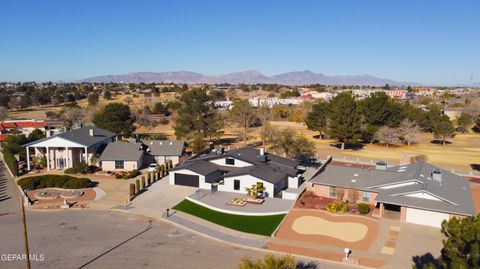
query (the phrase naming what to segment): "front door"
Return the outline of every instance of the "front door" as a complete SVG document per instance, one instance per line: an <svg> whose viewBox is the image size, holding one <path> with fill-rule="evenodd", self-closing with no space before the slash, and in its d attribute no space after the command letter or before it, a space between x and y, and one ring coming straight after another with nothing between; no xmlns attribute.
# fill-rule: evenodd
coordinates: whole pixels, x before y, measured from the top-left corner
<svg viewBox="0 0 480 269"><path fill-rule="evenodd" d="M59 169L64 169L65 167L65 159L63 158L59 158L58 161L58 165Z"/></svg>

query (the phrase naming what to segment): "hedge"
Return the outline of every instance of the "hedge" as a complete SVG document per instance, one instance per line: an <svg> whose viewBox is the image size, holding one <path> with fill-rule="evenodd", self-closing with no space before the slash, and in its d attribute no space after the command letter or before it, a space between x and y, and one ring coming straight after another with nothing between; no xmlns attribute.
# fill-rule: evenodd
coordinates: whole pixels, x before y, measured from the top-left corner
<svg viewBox="0 0 480 269"><path fill-rule="evenodd" d="M81 178L73 177L65 175L42 175L40 176L35 176L31 177L23 178L18 181L18 185L24 190L26 189L31 190L45 188L52 188L50 187L69 189L77 189L89 187L92 183L90 179L86 178Z"/></svg>
<svg viewBox="0 0 480 269"><path fill-rule="evenodd" d="M18 176L19 175L18 166L18 162L14 156L9 152L5 150L3 152L3 158L5 163L8 167L11 172L14 176Z"/></svg>

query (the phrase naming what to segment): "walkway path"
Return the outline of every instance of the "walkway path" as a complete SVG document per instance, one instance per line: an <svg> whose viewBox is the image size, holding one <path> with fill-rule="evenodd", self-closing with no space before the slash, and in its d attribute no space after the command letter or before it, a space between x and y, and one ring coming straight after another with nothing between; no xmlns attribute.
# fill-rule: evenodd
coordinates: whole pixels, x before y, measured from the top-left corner
<svg viewBox="0 0 480 269"><path fill-rule="evenodd" d="M269 240L268 236L262 239L252 239L253 236L248 236L251 238L236 236L231 233L227 233L214 228L215 224L207 225L198 223L198 221L195 221L188 217L188 215L178 211L171 215L167 218L165 214L161 217L164 219L190 229L209 236L220 240L240 245L252 247L263 248Z"/></svg>

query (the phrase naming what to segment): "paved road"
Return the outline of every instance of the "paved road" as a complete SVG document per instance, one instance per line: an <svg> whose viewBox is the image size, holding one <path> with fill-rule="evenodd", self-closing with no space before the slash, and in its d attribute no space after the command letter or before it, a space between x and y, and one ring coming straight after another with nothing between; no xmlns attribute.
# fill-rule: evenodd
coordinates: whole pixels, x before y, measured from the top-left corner
<svg viewBox="0 0 480 269"><path fill-rule="evenodd" d="M27 211L27 219L31 257L36 256L39 261L32 261L32 268L38 269L45 268L169 268L177 269L192 268L235 268L242 257L247 256L255 259L263 257L266 253L260 250L251 250L238 247L192 233L176 226L162 221L149 223L149 219L125 213L95 210L75 210L70 211ZM19 197L12 179L5 173L4 168L0 162L0 189L2 196L0 203L0 212L7 213L0 216L0 268L26 268L23 261L6 261L8 254L24 254L19 208ZM308 264L301 268L317 269L332 268L348 268L347 266L334 264L327 262Z"/></svg>

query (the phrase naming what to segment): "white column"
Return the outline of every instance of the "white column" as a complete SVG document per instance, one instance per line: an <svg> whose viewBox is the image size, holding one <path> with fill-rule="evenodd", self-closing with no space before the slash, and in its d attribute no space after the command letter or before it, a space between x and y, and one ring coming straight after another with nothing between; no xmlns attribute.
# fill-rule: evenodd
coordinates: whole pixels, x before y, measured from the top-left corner
<svg viewBox="0 0 480 269"><path fill-rule="evenodd" d="M47 167L47 171L50 171L50 156L49 147L46 147Z"/></svg>
<svg viewBox="0 0 480 269"><path fill-rule="evenodd" d="M69 168L70 167L69 164L69 149L70 148L66 147L66 163L65 168Z"/></svg>
<svg viewBox="0 0 480 269"><path fill-rule="evenodd" d="M84 147L85 153L85 162L88 166L88 154L87 147Z"/></svg>
<svg viewBox="0 0 480 269"><path fill-rule="evenodd" d="M30 171L30 154L29 149L31 148L27 146L26 149L27 155L26 153L27 161L27 170Z"/></svg>

